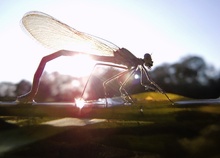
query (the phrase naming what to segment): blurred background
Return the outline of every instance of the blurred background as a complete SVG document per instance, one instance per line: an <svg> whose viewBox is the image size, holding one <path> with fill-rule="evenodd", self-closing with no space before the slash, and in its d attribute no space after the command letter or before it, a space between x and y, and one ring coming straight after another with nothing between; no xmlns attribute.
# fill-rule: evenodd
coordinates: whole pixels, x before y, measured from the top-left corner
<svg viewBox="0 0 220 158"><path fill-rule="evenodd" d="M174 93L194 98L216 98L220 96L220 65L219 61L220 39L220 22L219 18L220 12L220 1L214 0L186 0L182 1L178 0L160 0L156 1L150 0L128 0L107 1L95 0L91 1L87 0L43 0L45 1L34 0L30 1L26 0L4 0L0 2L0 39L1 44L0 59L0 99L4 101L14 100L17 96L25 93L30 90L34 73L42 57L46 55L55 52L51 49L47 49L30 38L24 31L21 26L20 20L26 12L33 11L41 11L50 15L76 29L102 38L114 43L118 46L126 48L139 58L143 58L143 55L148 52L152 54L154 65L150 71L150 76L161 88L170 93ZM79 96L91 71L91 65L81 60L77 62L73 60L71 66L68 58L60 58L47 64L45 71L42 77L38 94L35 99L38 101L74 101L75 97ZM88 87L86 99L93 99L103 97L103 89L102 84L104 80L121 70L103 67L97 67ZM130 93L137 93L145 91L140 85L139 71L136 76L130 80L126 88ZM109 86L109 96L113 96L118 95L118 84L114 83L115 86Z"/></svg>

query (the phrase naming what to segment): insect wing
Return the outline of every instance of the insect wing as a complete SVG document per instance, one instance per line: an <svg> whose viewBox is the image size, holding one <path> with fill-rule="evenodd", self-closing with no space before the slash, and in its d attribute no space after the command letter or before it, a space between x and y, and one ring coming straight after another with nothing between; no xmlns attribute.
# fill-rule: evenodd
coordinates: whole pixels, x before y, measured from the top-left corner
<svg viewBox="0 0 220 158"><path fill-rule="evenodd" d="M45 46L56 50L62 50L62 49L74 51L103 56L113 56L114 54L113 52L119 49L119 47L118 47L112 43L100 38L81 32L76 30L54 18L51 16L41 12L30 12L26 14L25 14L23 18L22 19L22 24L24 27L32 37Z"/></svg>

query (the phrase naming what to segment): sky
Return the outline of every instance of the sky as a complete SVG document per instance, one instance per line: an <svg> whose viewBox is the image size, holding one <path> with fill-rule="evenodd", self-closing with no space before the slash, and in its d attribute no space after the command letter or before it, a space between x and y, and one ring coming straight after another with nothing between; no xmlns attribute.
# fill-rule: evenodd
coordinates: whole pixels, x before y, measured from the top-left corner
<svg viewBox="0 0 220 158"><path fill-rule="evenodd" d="M44 47L35 41L21 29L21 19L26 12L33 11L39 11L44 12L80 31L88 33L108 40L120 47L126 48L139 58L143 58L144 53L151 53L154 61L154 67L158 66L164 63L173 63L188 55L197 55L205 59L208 64L213 65L216 69L220 69L219 55L220 47L220 22L219 18L220 14L220 0L110 0L38 0L2 0L0 3L0 41L1 45L0 58L0 82L4 81L17 82L23 79L31 81L35 71L42 57L53 52L53 50ZM47 64L46 70L71 70L74 74L73 66L65 66L65 59L61 58ZM85 72L88 66L87 61L79 60L77 68Z"/></svg>

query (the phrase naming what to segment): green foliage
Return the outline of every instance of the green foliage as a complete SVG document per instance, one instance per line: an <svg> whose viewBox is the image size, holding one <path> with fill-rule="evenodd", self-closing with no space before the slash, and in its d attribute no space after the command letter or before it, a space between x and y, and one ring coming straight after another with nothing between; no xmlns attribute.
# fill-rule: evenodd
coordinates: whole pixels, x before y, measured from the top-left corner
<svg viewBox="0 0 220 158"><path fill-rule="evenodd" d="M42 125L41 124L43 120L50 120L55 119L46 115L41 117L35 117L35 124L28 124L20 128L11 126L10 130L21 131L25 134L26 132L32 139L34 134L39 139L41 135L43 139L31 143L13 150L4 155L7 157L21 156L28 155L28 157L60 157L72 157L74 156L81 157L147 157L217 157L220 155L219 150L220 134L219 136L220 128L219 120L220 122L220 108L219 104L212 104L196 106L192 104L185 108L180 105L173 106L169 105L167 101L152 101L141 101L132 106L120 106L108 108L82 108L80 117L91 118L104 118L108 120L102 123L86 125L81 127L60 127L58 128ZM51 108L47 111L46 106L44 112L53 114L58 112ZM31 112L30 108L27 114L34 116ZM12 117L2 117L2 119L12 119ZM139 110L141 105L143 109L143 114ZM37 109L36 108L31 110L38 114ZM151 94L151 96L157 96L157 92L156 94ZM146 94L140 94L144 98ZM7 138L15 138L8 135ZM76 115L72 115L72 117L76 117ZM45 135L42 133L47 132ZM74 108L68 110L74 110Z"/></svg>

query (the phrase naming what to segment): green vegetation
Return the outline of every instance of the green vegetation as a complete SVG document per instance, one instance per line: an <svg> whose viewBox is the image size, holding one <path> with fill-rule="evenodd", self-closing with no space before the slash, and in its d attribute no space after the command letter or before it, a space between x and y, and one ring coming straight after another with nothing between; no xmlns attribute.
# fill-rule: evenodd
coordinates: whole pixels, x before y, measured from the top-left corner
<svg viewBox="0 0 220 158"><path fill-rule="evenodd" d="M3 155L7 157L89 157L147 157L220 157L219 147L220 143L220 108L219 104L210 104L199 106L190 105L186 108L171 105L166 99L161 101L157 100L160 94L154 93L148 94L140 94L132 97L137 99L136 105L128 106L120 106L108 108L83 108L80 117L93 118L104 118L108 120L102 123L92 124L80 127L55 127L36 124L19 127L13 127L14 129L18 129L22 128L24 133L25 132L31 135L32 130L39 131L42 136L42 132L58 131L52 135L46 134L48 136L25 146L22 146ZM184 97L168 94L171 99L175 100L186 99ZM37 119L45 120L54 118L44 116ZM140 113L140 106L144 110Z"/></svg>

